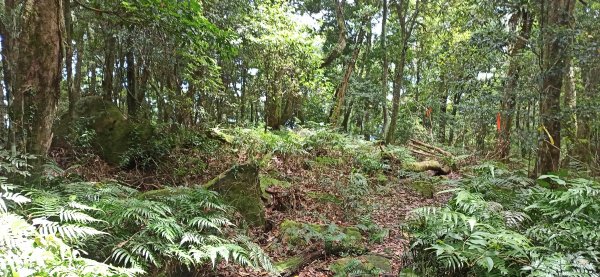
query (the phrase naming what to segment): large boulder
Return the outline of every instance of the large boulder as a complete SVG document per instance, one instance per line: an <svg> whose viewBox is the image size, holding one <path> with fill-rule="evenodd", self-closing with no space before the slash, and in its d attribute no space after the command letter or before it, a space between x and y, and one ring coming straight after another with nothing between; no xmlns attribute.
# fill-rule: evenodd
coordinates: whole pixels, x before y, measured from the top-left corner
<svg viewBox="0 0 600 277"><path fill-rule="evenodd" d="M262 195L259 178L259 168L257 164L251 163L252 164L237 165L224 172L204 185L205 188L218 192L222 197L225 203L235 208L245 219L252 226L265 226L265 208L260 195Z"/></svg>
<svg viewBox="0 0 600 277"><path fill-rule="evenodd" d="M134 124L128 120L122 112L114 103L104 100L98 96L89 96L81 99L75 106L74 113L72 117L68 114L63 115L55 125L55 144L62 145L66 142L73 142L81 139L83 135L90 137L89 142L98 155L111 164L116 165L120 165L122 161L122 156L130 149L132 141L132 136L136 136L138 141L145 141L151 138L154 132L150 124Z"/></svg>

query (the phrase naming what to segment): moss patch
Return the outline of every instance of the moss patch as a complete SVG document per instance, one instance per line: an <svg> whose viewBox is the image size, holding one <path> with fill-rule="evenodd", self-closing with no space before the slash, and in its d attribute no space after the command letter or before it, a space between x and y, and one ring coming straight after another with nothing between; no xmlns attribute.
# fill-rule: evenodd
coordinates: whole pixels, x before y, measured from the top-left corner
<svg viewBox="0 0 600 277"><path fill-rule="evenodd" d="M238 210L250 225L257 226L264 226L265 222L265 208L261 198L261 192L259 178L259 167L255 164L247 164L233 167L215 178L204 185L204 187L219 192L225 203L234 207Z"/></svg>
<svg viewBox="0 0 600 277"><path fill-rule="evenodd" d="M341 200L336 196L332 194L327 193L315 192L309 192L308 191L307 196L318 201L323 202L327 202L332 203L338 205L340 205L344 202Z"/></svg>
<svg viewBox="0 0 600 277"><path fill-rule="evenodd" d="M286 220L280 224L281 233L285 242L292 247L299 247L308 245L314 243L323 242L328 253L348 252L359 253L365 251L364 239L359 229L355 227L341 227L333 224L329 225L303 223L290 220Z"/></svg>
<svg viewBox="0 0 600 277"><path fill-rule="evenodd" d="M288 181L279 180L270 176L266 175L260 175L259 180L260 178L260 187L262 195L264 198L268 198L271 196L265 191L270 187L271 187L275 186L283 188L287 188L291 187L291 183L287 182Z"/></svg>
<svg viewBox="0 0 600 277"><path fill-rule="evenodd" d="M154 134L154 129L149 123L145 124L134 124L129 121L115 104L104 100L100 97L96 96L82 98L75 106L74 115L72 118L66 113L55 125L56 140L58 144L62 144L66 141L68 137L78 136L82 129L94 131L94 136L91 140L91 145L95 150L104 160L113 165L120 165L122 155L128 151L131 146L134 126L137 130L136 135L140 141L148 141ZM73 128L81 128L78 130Z"/></svg>
<svg viewBox="0 0 600 277"><path fill-rule="evenodd" d="M275 267L278 272L283 272L288 270L292 268L297 268L303 260L301 256L295 256L280 262L275 263Z"/></svg>
<svg viewBox="0 0 600 277"><path fill-rule="evenodd" d="M334 272L335 276L347 276L352 272L359 272L361 276L379 276L383 273L390 273L392 269L391 261L384 257L376 255L362 255L364 256L342 258L337 260L332 264L330 266L330 270Z"/></svg>
<svg viewBox="0 0 600 277"><path fill-rule="evenodd" d="M342 161L340 158L336 158L325 156L320 156L315 158L314 162L316 165L329 167L330 166L336 166L342 163Z"/></svg>
<svg viewBox="0 0 600 277"><path fill-rule="evenodd" d="M430 181L414 181L409 184L410 187L417 192L423 197L432 198L436 192L437 192L435 183L434 183Z"/></svg>

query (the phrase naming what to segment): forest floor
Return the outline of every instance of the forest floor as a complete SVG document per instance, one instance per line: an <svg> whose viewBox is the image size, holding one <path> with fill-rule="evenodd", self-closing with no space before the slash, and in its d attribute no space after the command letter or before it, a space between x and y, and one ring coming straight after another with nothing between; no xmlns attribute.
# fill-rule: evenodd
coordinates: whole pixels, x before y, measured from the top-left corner
<svg viewBox="0 0 600 277"><path fill-rule="evenodd" d="M323 151L316 150L290 155L273 155L261 168L260 176L280 181L286 185L272 187L272 199L265 202L266 210L267 227L250 229L247 235L265 250L275 263L284 261L301 253L311 246L299 247L291 247L285 240L280 226L283 222L291 220L297 222L311 224L333 225L341 227L358 226L367 222L385 231L386 235L376 241L365 241L366 250L361 253L326 255L308 263L292 276L333 276L331 264L344 256L354 257L363 254L372 254L387 258L391 262L392 271L383 276L397 276L405 261L408 248L407 235L403 231L402 225L412 209L425 206L440 206L446 203L450 195L435 193L448 188L444 180L460 178L459 174L453 173L446 176L433 176L432 172L408 173L403 171L401 161L385 161L382 157L383 148L372 143L361 141L362 152L376 157L377 162L386 164L386 168L380 168L376 171L365 173L369 186L368 193L356 197L352 191L348 191L349 176L361 170L360 161L355 156L357 152L348 152L342 149ZM61 166L69 169L88 181L116 180L144 190L154 189L173 182L165 171L146 172L137 170L126 171L108 165L98 158L93 156L78 166L73 168L68 153L54 153L54 157ZM185 183L204 183L233 165L247 162L253 158L248 151L254 146L233 151L221 150L216 154L202 157L207 166L201 173L186 179ZM207 276L268 276L267 272L260 272L230 264L221 263L218 267L210 272ZM424 191L413 185L417 182L426 183L429 191Z"/></svg>

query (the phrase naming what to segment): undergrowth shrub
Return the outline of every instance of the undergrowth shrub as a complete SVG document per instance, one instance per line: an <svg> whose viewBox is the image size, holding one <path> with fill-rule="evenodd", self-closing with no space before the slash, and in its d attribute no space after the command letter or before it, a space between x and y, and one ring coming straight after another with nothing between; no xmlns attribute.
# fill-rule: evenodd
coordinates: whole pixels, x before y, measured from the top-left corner
<svg viewBox="0 0 600 277"><path fill-rule="evenodd" d="M504 169L489 164L475 169L477 175L459 183L460 187L452 190L456 194L445 208L424 207L414 210L406 226L410 235L411 253L407 258L411 264L410 269L425 275L450 276L493 276L497 275L512 276L598 276L600 242L597 227L600 223L600 187L597 182L583 179L564 179L557 176L542 176L541 180L550 179L560 186L552 189L537 185L533 181Z"/></svg>
<svg viewBox="0 0 600 277"><path fill-rule="evenodd" d="M83 257L83 252L77 249L78 241L94 237L104 236L106 233L93 228L79 225L78 223L86 223L99 221L84 212L89 208L73 201L64 206L55 205L57 212L57 218L49 218L38 212L26 213L29 209L24 208L32 202L28 195L22 193L20 187L9 184L6 177L0 177L0 276L133 276L142 273L140 269L134 268L128 269L115 267ZM25 161L8 155L4 150L0 150L0 171L3 175L9 173L17 173L23 175L28 175Z"/></svg>
<svg viewBox="0 0 600 277"><path fill-rule="evenodd" d="M304 154L303 145L304 138L293 131L273 131L265 132L264 130L256 128L252 129L242 128L236 128L225 131L225 133L231 137L231 143L237 150L246 152L249 156L254 157L266 154L273 154L285 157L296 155Z"/></svg>
<svg viewBox="0 0 600 277"><path fill-rule="evenodd" d="M152 126L147 124L135 124L134 123L129 135L129 148L120 157L120 167L125 168L137 168L147 170L156 169L161 161L175 145L174 140L176 136L164 130L165 126Z"/></svg>
<svg viewBox="0 0 600 277"><path fill-rule="evenodd" d="M214 265L222 260L234 262L244 266L261 267L272 271L272 266L268 257L255 245L245 238L237 235L232 223L227 219L229 209L221 202L216 193L200 188L169 188L141 193L136 190L116 184L94 183L81 182L62 185L53 191L41 190L32 190L31 194L34 199L32 210L39 211L47 217L64 217L65 211L61 208L65 203L74 199L81 203L78 207L86 208L98 220L93 220L71 211L66 212L79 223L90 225L100 230L104 230L111 235L100 239L91 239L81 242L85 249L94 249L92 256L97 259L104 259L108 258L118 265L140 267L149 270L159 269L166 272L183 267L196 268L208 263Z"/></svg>
<svg viewBox="0 0 600 277"><path fill-rule="evenodd" d="M362 173L355 172L350 175L348 183L340 189L343 199L343 206L346 216L350 218L359 216L367 213L368 211L367 203L365 203L366 197L370 191L368 180Z"/></svg>
<svg viewBox="0 0 600 277"><path fill-rule="evenodd" d="M229 220L231 208L223 204L217 194L200 187L182 187L143 192L117 184L84 182L70 183L53 180L55 185L51 186L45 181L41 181L42 187L27 187L19 188L8 184L6 177L0 177L0 276L133 276L143 272L166 273L185 268L192 270L209 265L214 266L221 261L259 268L274 272L270 259L258 246L245 237L240 235ZM11 157L8 161L0 160L0 166L3 176L8 172L27 175L27 170L20 168L27 163ZM123 268L96 261L109 261Z"/></svg>

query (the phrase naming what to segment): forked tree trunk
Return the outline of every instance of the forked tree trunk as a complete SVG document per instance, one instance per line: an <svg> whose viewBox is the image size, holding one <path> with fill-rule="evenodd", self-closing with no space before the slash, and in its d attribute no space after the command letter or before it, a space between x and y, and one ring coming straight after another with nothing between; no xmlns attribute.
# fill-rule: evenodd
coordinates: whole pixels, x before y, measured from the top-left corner
<svg viewBox="0 0 600 277"><path fill-rule="evenodd" d="M389 120L389 127L384 141L389 144L394 142L400 101L401 91L403 87L404 73L406 63L409 40L413 33L413 31L416 25L420 10L420 0L416 0L414 11L410 17L408 13L410 3L404 0L399 0L396 4L396 10L402 36L401 39L400 51L401 51L399 58L396 62L395 74L393 91L392 108L391 116Z"/></svg>

